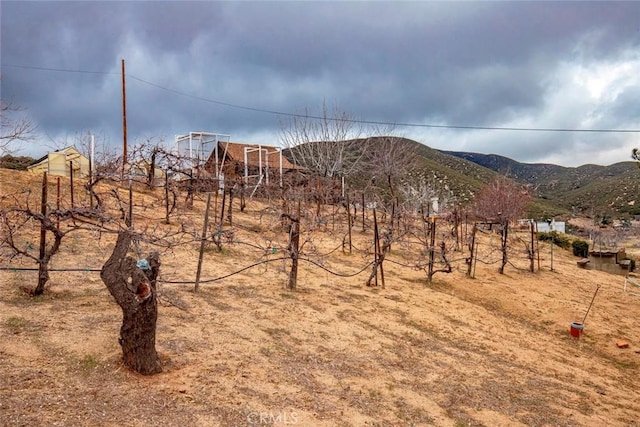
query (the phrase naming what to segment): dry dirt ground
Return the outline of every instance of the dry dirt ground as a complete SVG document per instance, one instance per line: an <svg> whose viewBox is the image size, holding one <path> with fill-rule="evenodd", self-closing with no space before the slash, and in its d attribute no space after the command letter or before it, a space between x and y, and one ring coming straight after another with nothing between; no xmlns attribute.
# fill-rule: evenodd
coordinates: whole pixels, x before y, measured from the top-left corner
<svg viewBox="0 0 640 427"><path fill-rule="evenodd" d="M248 213L234 213L236 223L253 225L236 229L235 242L227 244L223 252L206 251L200 292L194 293L193 283L198 259L198 243L191 243L162 254L157 345L165 371L147 378L123 368L118 340L121 312L96 272L53 272L44 296L30 297L21 287L35 287L35 271L0 271L0 426L259 426L272 425L327 426L543 426L640 426L640 297L623 292L624 277L579 269L571 253L555 248L552 272L549 246L541 245L540 270L530 274L525 260L498 275L496 263L478 263L474 279L465 277L465 262L456 261L452 274L436 273L434 284L426 285L426 273L403 265L415 255L401 244L394 246L385 267L386 288L364 286L370 268L352 278L333 275L355 273L371 261L371 256L356 249L351 255L338 250L318 259L325 268L302 262L297 291L285 291L287 276L282 260L261 265L213 282L205 280L228 275L261 260L281 256L259 250L271 243L264 223L257 221L258 205L250 203ZM52 267L100 268L111 252L114 238L79 235L70 238ZM327 227L310 238L319 252L338 247L344 234ZM582 320L598 286L598 291L580 340L569 336L569 323ZM480 257L489 260L495 251L496 237L481 236ZM0 171L5 194L9 181L31 186L31 178ZM353 233L357 249L369 246L371 231ZM200 200L192 216L200 219L203 205ZM623 338L631 345L620 350L615 343ZM12 266L33 266L13 261Z"/></svg>

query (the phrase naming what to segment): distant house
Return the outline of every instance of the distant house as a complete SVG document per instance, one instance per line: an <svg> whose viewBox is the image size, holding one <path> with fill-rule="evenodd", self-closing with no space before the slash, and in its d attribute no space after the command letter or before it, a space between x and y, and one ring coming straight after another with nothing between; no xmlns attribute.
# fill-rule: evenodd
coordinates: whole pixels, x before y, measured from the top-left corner
<svg viewBox="0 0 640 427"><path fill-rule="evenodd" d="M80 153L75 147L72 146L51 152L41 158L34 164L28 167L27 170L35 174L41 174L45 172L53 176L71 176L71 171L73 171L73 176L78 177L85 177L89 175L90 162L88 158Z"/></svg>
<svg viewBox="0 0 640 427"><path fill-rule="evenodd" d="M553 219L549 221L536 221L536 230L539 232L551 232L553 231L561 233L566 233L566 223L563 221L557 221ZM529 229L531 224L535 220L531 219L519 219L517 222L517 226L521 229Z"/></svg>
<svg viewBox="0 0 640 427"><path fill-rule="evenodd" d="M561 233L566 233L566 223L563 221L558 221L552 220L550 221L540 221L536 224L538 232L548 232L555 231Z"/></svg>

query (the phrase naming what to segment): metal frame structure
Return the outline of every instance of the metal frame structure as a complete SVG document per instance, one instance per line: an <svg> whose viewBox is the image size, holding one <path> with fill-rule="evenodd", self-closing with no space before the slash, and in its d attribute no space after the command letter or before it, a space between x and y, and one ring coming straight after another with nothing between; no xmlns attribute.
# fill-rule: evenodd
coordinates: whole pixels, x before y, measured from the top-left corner
<svg viewBox="0 0 640 427"><path fill-rule="evenodd" d="M212 166L216 177L219 181L220 189L224 189L224 165L230 141L230 135L207 132L189 132L188 134L175 136L175 152L188 160L187 167L196 168L204 164L213 156ZM257 182L252 192L251 198L263 181L269 184L271 179L269 169L270 169L269 156L278 155L279 185L283 186L283 156L281 147L271 146L264 146L260 144L247 144L243 149L244 175L244 182L248 184L250 178L256 178ZM258 175L249 175L249 154L258 151ZM246 145L240 143L231 143L240 145ZM220 142L226 143L221 147ZM225 150L221 154L219 150Z"/></svg>
<svg viewBox="0 0 640 427"><path fill-rule="evenodd" d="M245 174L244 177L245 183L248 183L248 179L258 177L258 182L256 185L256 190L265 176L266 184L270 184L269 167L269 154L277 154L279 162L280 182L281 188L283 184L283 171L282 150L278 147L268 146L266 147L258 144L258 147L244 147L244 170ZM249 175L248 154L257 151L258 152L259 175ZM263 174L263 163L264 163L266 172ZM263 161L263 151L264 153L264 162Z"/></svg>
<svg viewBox="0 0 640 427"><path fill-rule="evenodd" d="M215 153L215 169L216 177L219 178L222 170L222 166L219 162L218 149L219 151L219 142L230 142L230 135L205 132L190 132L186 135L176 135L175 140L175 149L178 154L184 155L193 163L191 167L199 166L208 160L212 153Z"/></svg>

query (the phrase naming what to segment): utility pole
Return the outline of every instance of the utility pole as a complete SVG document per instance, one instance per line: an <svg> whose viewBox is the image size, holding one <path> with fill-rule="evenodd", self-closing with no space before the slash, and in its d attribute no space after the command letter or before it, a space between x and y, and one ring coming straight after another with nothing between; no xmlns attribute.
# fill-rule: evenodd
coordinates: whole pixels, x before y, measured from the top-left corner
<svg viewBox="0 0 640 427"><path fill-rule="evenodd" d="M122 174L124 178L125 169L127 162L127 134L126 111L126 96L125 73L125 60L123 59L121 60L122 80L122 99L123 121L123 157Z"/></svg>
<svg viewBox="0 0 640 427"><path fill-rule="evenodd" d="M89 182L91 186L93 183L93 179L94 173L93 175L95 164L95 139L93 134L89 133L90 139L90 146L89 169ZM93 209L94 207L94 200L92 191L90 190L89 194L90 198L90 208Z"/></svg>

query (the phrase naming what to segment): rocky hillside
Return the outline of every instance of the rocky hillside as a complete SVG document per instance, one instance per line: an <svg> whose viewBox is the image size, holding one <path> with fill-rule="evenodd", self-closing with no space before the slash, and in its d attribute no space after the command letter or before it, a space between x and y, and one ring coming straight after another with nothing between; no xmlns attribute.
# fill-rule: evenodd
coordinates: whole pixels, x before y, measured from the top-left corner
<svg viewBox="0 0 640 427"><path fill-rule="evenodd" d="M498 173L506 175L520 182L530 185L537 197L572 213L599 216L624 216L640 214L640 173L635 162L622 162L607 166L589 164L578 167L566 167L549 164L533 164L521 163L502 156L463 152L443 151L442 153L472 162Z"/></svg>

